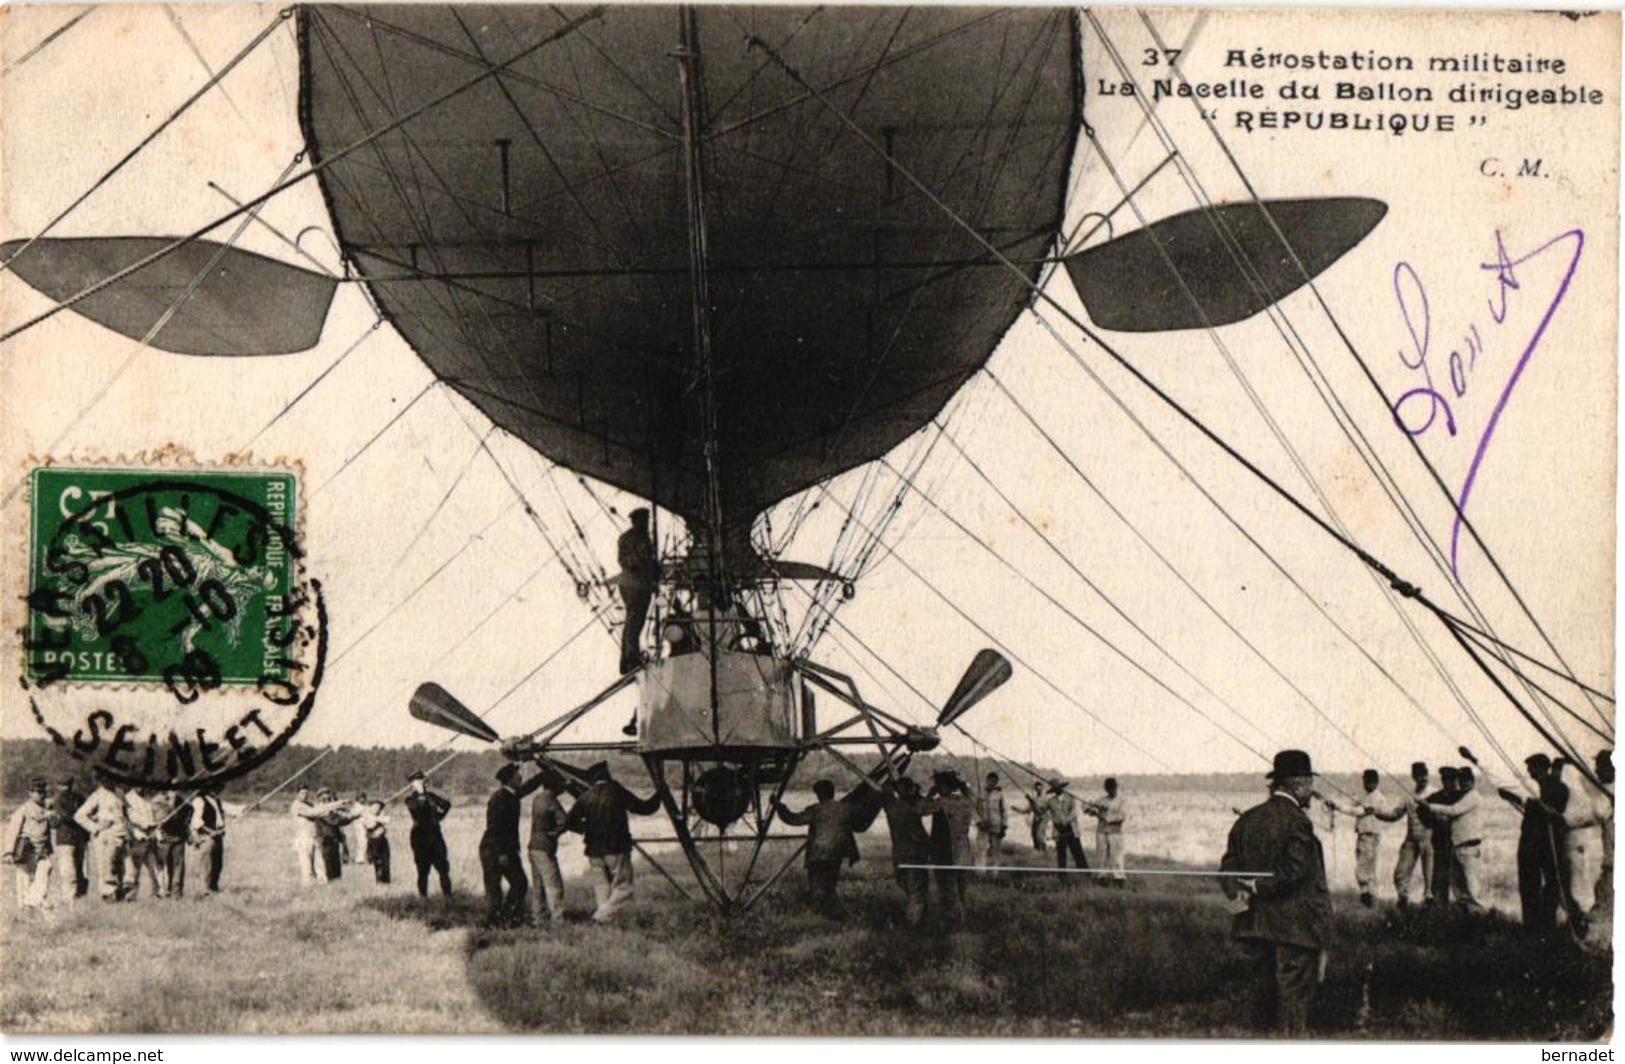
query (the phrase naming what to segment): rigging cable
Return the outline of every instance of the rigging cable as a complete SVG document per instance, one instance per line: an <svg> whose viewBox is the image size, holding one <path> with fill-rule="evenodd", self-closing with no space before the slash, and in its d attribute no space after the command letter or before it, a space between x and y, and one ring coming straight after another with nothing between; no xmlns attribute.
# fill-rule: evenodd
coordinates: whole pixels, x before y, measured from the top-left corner
<svg viewBox="0 0 1625 1064"><path fill-rule="evenodd" d="M82 193L0 264L1 273L35 243L43 238L102 187L213 88L275 32L278 27L292 15L292 8L279 11L266 26L216 74L212 76L195 92ZM94 8L87 8L37 47L42 47L70 28ZM7 339L21 329L0 336L0 340ZM229 219L220 219L211 229ZM14 67L30 57L24 56Z"/></svg>
<svg viewBox="0 0 1625 1064"><path fill-rule="evenodd" d="M1305 279L1306 285L1330 323L1385 406L1390 410L1395 407L1366 361L1343 328L1295 250L1285 238L1271 213L1261 200L1253 183L1211 119L1202 113L1202 118L1235 171ZM1523 612L1574 683L1580 683L1542 625L1465 513L1462 503L1453 495L1417 440L1407 433L1406 439L1440 491L1450 503L1459 523L1457 528L1465 527ZM1606 720L1608 715L1593 703L1593 707ZM1185 84L1184 74L1175 70ZM1192 97L1200 115L1199 102Z"/></svg>
<svg viewBox="0 0 1625 1064"><path fill-rule="evenodd" d="M1271 303L1267 315L1338 426L1441 573L1481 623L1488 624L1467 589L1452 577L1450 562L1404 496L1381 459L1351 417L1283 309L1274 305L1273 294L1263 282L1225 221L1219 216L1198 177L1183 163L1178 167L1183 182L1225 245L1232 261L1254 290ZM1338 528L1349 533L1331 502L1271 414L1212 325L1205 327L1225 362L1276 439ZM1155 233L1146 228L1159 255L1204 323L1208 320L1205 311ZM1385 590L1385 597L1449 686L1456 690L1442 663L1430 649L1421 645L1422 635L1403 614L1392 592ZM1134 76L1094 15L1086 13L1122 78L1139 88ZM1153 123L1166 149L1177 150L1171 135L1136 91L1136 98L1148 121ZM1094 148L1121 189L1125 184L1097 140ZM1532 700L1555 729L1568 740L1544 704L1530 691ZM1148 223L1136 205L1135 214L1143 228Z"/></svg>
<svg viewBox="0 0 1625 1064"><path fill-rule="evenodd" d="M963 220L909 169L830 103L822 93L808 85L799 73L758 38L753 38L755 46L768 50L783 71L841 119L851 131L936 206L963 228L967 234L1076 328L1186 422L1324 532L1365 564L1379 573L1406 597L1414 598L1431 610L1437 609L1421 589L1403 580L1398 574L1325 521L1287 489L1228 442L1152 380L1091 327L1047 292L1036 288L1021 269L1010 261L971 225ZM1546 731L1515 698L1512 706L1545 737ZM1576 766L1593 784L1604 790L1591 768L1580 759Z"/></svg>

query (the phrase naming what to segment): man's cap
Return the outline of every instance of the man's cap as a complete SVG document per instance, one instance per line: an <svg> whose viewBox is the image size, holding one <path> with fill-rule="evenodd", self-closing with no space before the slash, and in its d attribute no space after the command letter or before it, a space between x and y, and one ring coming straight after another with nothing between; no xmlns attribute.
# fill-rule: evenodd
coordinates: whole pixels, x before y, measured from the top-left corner
<svg viewBox="0 0 1625 1064"><path fill-rule="evenodd" d="M1114 788L1118 786L1118 780L1114 777L1106 777L1103 782L1103 786L1107 788Z"/></svg>
<svg viewBox="0 0 1625 1064"><path fill-rule="evenodd" d="M1060 790L1069 786L1069 781L1063 778L1056 778L1051 780L1049 785L1052 790Z"/></svg>
<svg viewBox="0 0 1625 1064"><path fill-rule="evenodd" d="M610 769L607 761L597 761L586 770L586 778L593 782L607 781L611 778Z"/></svg>
<svg viewBox="0 0 1625 1064"><path fill-rule="evenodd" d="M70 786L75 785L77 781L75 777L70 775L61 777L58 781L59 785L65 785Z"/></svg>
<svg viewBox="0 0 1625 1064"><path fill-rule="evenodd" d="M986 778L989 781L996 783L1001 779L997 773L989 773Z"/></svg>
<svg viewBox="0 0 1625 1064"><path fill-rule="evenodd" d="M957 783L962 781L957 770L951 769L939 769L933 772L933 782L942 782Z"/></svg>
<svg viewBox="0 0 1625 1064"><path fill-rule="evenodd" d="M1271 769L1266 778L1278 781L1286 778L1315 776L1310 756L1306 751L1289 749L1280 751L1274 757Z"/></svg>
<svg viewBox="0 0 1625 1064"><path fill-rule="evenodd" d="M645 521L650 518L650 509L640 507L632 510L629 514L629 519L633 522Z"/></svg>
<svg viewBox="0 0 1625 1064"><path fill-rule="evenodd" d="M1610 747L1600 750L1595 756L1596 763L1612 765L1612 755L1613 751Z"/></svg>
<svg viewBox="0 0 1625 1064"><path fill-rule="evenodd" d="M495 774L498 781L505 784L515 782L520 778L522 771L518 765L510 762L503 765Z"/></svg>
<svg viewBox="0 0 1625 1064"><path fill-rule="evenodd" d="M1418 774L1425 774L1429 771L1428 766L1425 762L1421 761L1412 762L1411 771L1413 775Z"/></svg>
<svg viewBox="0 0 1625 1064"><path fill-rule="evenodd" d="M1525 766L1533 770L1545 771L1550 769L1552 765L1551 757L1543 753L1536 753L1526 758L1524 762Z"/></svg>
<svg viewBox="0 0 1625 1064"><path fill-rule="evenodd" d="M1380 779L1380 772L1374 768L1369 768L1362 771L1362 779Z"/></svg>
<svg viewBox="0 0 1625 1064"><path fill-rule="evenodd" d="M30 791L44 791L49 789L49 782L46 777L40 776L31 779L29 787Z"/></svg>
<svg viewBox="0 0 1625 1064"><path fill-rule="evenodd" d="M308 792L312 788L307 784L301 783L296 789L296 793Z"/></svg>
<svg viewBox="0 0 1625 1064"><path fill-rule="evenodd" d="M425 773L421 770L415 770L407 776L408 782L412 782L426 779Z"/></svg>

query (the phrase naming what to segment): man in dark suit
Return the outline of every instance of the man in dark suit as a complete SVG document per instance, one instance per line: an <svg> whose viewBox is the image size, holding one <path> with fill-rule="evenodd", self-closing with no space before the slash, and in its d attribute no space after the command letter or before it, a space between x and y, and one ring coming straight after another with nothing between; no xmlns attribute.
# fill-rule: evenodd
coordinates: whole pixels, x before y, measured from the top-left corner
<svg viewBox="0 0 1625 1064"><path fill-rule="evenodd" d="M450 899L452 891L449 867L449 857L440 824L451 808L451 801L427 789L425 773L416 770L408 778L411 790L404 802L412 822L409 841L416 868L418 894L427 900L430 871L437 872L443 897Z"/></svg>
<svg viewBox="0 0 1625 1064"><path fill-rule="evenodd" d="M522 784L523 770L517 763L503 764L495 776L500 784L488 801L485 830L478 849L487 901L486 926L490 928L521 925L526 922L525 901L529 886L523 867L519 838L521 799L544 784L544 776L541 772ZM505 881L508 888L505 898L503 888Z"/></svg>
<svg viewBox="0 0 1625 1064"><path fill-rule="evenodd" d="M1323 969L1323 954L1329 942L1331 913L1322 848L1305 811L1313 793L1313 770L1308 753L1288 749L1276 755L1269 777L1272 794L1266 801L1242 813L1231 830L1221 866L1222 872L1258 874L1225 876L1221 884L1236 914L1232 934L1249 953L1255 963L1254 1024L1292 1037L1307 1034L1309 1012Z"/></svg>

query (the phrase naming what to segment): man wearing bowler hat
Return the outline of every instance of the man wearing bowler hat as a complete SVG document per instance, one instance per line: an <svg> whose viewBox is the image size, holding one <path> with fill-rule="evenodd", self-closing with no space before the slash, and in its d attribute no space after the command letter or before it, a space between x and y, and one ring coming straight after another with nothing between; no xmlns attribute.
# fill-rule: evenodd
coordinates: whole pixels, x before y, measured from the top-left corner
<svg viewBox="0 0 1625 1064"><path fill-rule="evenodd" d="M1277 752L1269 775L1271 794L1266 801L1242 813L1231 829L1221 867L1223 888L1236 913L1232 933L1256 963L1252 1021L1259 1027L1295 1037L1307 1034L1310 1007L1323 971L1322 958L1329 942L1331 914L1322 846L1305 811L1313 794L1313 773L1310 755L1297 749Z"/></svg>

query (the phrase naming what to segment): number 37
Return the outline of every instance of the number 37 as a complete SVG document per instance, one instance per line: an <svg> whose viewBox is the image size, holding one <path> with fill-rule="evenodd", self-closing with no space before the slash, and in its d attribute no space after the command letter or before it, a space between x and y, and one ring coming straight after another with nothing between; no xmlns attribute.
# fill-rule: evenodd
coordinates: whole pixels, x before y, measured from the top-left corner
<svg viewBox="0 0 1625 1064"><path fill-rule="evenodd" d="M1142 66L1156 66L1164 62L1171 67L1176 65L1183 49L1165 49L1147 48L1142 51L1144 56Z"/></svg>

